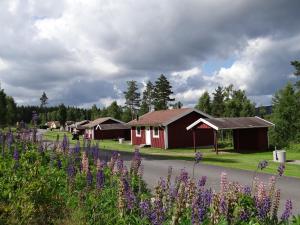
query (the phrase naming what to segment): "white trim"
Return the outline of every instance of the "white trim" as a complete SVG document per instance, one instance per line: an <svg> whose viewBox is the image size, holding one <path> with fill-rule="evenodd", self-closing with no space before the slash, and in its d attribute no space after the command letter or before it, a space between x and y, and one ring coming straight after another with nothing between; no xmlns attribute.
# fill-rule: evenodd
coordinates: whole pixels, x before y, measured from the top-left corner
<svg viewBox="0 0 300 225"><path fill-rule="evenodd" d="M168 126L165 126L164 131L164 137L165 149L168 149Z"/></svg>
<svg viewBox="0 0 300 225"><path fill-rule="evenodd" d="M265 122L270 124L271 126L275 126L275 124L260 117L256 116L254 117L257 118Z"/></svg>
<svg viewBox="0 0 300 225"><path fill-rule="evenodd" d="M94 140L94 128L92 128L92 140Z"/></svg>
<svg viewBox="0 0 300 225"><path fill-rule="evenodd" d="M153 129L152 133L153 131L153 138L159 138L159 131L160 131L158 126L154 126L152 127ZM158 135L155 135L155 128L159 129L158 130Z"/></svg>
<svg viewBox="0 0 300 225"><path fill-rule="evenodd" d="M131 133L131 142L130 142L132 146L133 142L133 131L132 133L133 129L132 128L130 129Z"/></svg>
<svg viewBox="0 0 300 225"><path fill-rule="evenodd" d="M97 129L101 130L101 128L100 124L98 124L95 129L97 130Z"/></svg>
<svg viewBox="0 0 300 225"><path fill-rule="evenodd" d="M151 130L151 126L147 126L146 128L145 126L145 143L146 145L150 145L151 147L152 141Z"/></svg>
<svg viewBox="0 0 300 225"><path fill-rule="evenodd" d="M205 123L207 125L216 130L220 130L219 129L218 127L214 125L202 118L199 119L187 127L186 129L189 130L196 126L197 125L201 122Z"/></svg>
<svg viewBox="0 0 300 225"><path fill-rule="evenodd" d="M141 135L142 131L141 126L137 126L136 125L135 134L136 132L136 137L141 137ZM140 129L140 134L138 134L137 129L139 127Z"/></svg>
<svg viewBox="0 0 300 225"><path fill-rule="evenodd" d="M199 110L195 109L190 109L185 112L176 117L173 118L169 121L162 124L164 126L166 126L179 119L193 112L195 112L199 114L208 118L213 118L213 117Z"/></svg>

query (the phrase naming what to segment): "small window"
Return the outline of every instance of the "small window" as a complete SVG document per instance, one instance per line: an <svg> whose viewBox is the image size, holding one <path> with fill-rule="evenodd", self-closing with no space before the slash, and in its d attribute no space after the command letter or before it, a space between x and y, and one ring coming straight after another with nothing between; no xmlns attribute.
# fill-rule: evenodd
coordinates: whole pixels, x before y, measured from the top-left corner
<svg viewBox="0 0 300 225"><path fill-rule="evenodd" d="M139 137L141 136L141 127L136 127L136 136Z"/></svg>
<svg viewBox="0 0 300 225"><path fill-rule="evenodd" d="M157 127L153 127L153 137L159 137L159 128Z"/></svg>

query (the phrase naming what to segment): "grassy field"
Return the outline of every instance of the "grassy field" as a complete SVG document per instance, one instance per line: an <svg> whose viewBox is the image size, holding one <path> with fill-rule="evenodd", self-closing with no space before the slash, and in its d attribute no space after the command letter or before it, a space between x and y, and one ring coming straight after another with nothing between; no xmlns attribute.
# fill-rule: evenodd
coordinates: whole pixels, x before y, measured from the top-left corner
<svg viewBox="0 0 300 225"><path fill-rule="evenodd" d="M218 156L212 149L199 149L204 155L203 163L207 164L239 169L250 170L255 170L259 161L264 160L269 160L269 166L263 172L274 174L278 173L277 172L277 168L279 164L272 162L272 152L270 151L263 152L245 153L237 153L230 149L220 149L220 152ZM155 148L141 148L140 152L144 155L149 155L156 156L165 157L169 159L190 160L194 159L194 149L171 149L167 150ZM99 141L100 148L110 150L114 150L126 152L134 152L134 147L128 142L123 143L125 144L120 144L116 141L110 140ZM287 149L287 160L300 160L300 144L295 144L289 149ZM285 175L300 178L300 165L298 165L287 163L286 166ZM69 138L71 140L71 134L67 132L49 131L44 134L44 140L55 140L58 134L61 141L65 133ZM71 145L72 144L76 144L77 141L71 141Z"/></svg>

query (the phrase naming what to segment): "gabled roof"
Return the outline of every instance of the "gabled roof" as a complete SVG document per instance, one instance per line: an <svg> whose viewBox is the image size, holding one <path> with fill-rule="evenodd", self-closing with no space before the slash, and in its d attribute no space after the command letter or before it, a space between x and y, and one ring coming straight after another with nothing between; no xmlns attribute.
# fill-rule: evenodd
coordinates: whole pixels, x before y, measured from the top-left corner
<svg viewBox="0 0 300 225"><path fill-rule="evenodd" d="M121 123L113 123L111 124L101 124L97 125L96 130L98 129L101 130L121 130L130 129L130 128L127 124Z"/></svg>
<svg viewBox="0 0 300 225"><path fill-rule="evenodd" d="M208 118L212 118L211 116L205 113L195 109L191 108L184 108L180 109L172 109L155 111L147 113L140 117L138 120L136 119L129 122L128 125L133 126L145 125L160 126L166 126L171 123L179 119L192 112L195 112L200 114Z"/></svg>
<svg viewBox="0 0 300 225"><path fill-rule="evenodd" d="M84 125L90 122L89 120L85 120L77 122L76 122L69 126L72 128L82 129L82 125Z"/></svg>
<svg viewBox="0 0 300 225"><path fill-rule="evenodd" d="M193 128L198 126L201 122L216 130L225 130L232 129L230 130L239 129L260 128L264 128L268 127L275 126L274 124L268 121L256 116L257 117L246 117L226 118L211 118L209 119L201 118L196 121L187 127L186 129L189 130Z"/></svg>
<svg viewBox="0 0 300 225"><path fill-rule="evenodd" d="M109 120L112 120L116 122L124 124L125 123L121 121L111 117L101 117L103 118L99 118L83 126L86 128L91 128L103 123Z"/></svg>

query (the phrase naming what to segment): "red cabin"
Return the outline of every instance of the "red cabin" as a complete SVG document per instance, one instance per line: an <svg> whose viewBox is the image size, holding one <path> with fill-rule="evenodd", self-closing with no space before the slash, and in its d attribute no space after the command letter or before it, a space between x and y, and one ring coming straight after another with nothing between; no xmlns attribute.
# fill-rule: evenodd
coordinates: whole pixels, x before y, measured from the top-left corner
<svg viewBox="0 0 300 225"><path fill-rule="evenodd" d="M137 119L133 120L128 123L131 127L131 140L133 145L147 145L153 147L166 149L171 148L184 148L193 146L193 133L186 130L186 127L195 121L201 118L210 118L212 117L198 110L190 108L185 108L181 109L172 109L156 111L150 112L144 115ZM213 145L214 139L212 130L208 129L206 130L200 130L196 132L197 137L202 137L197 139L196 146L208 146Z"/></svg>
<svg viewBox="0 0 300 225"><path fill-rule="evenodd" d="M114 139L123 138L127 140L131 139L130 138L130 127L123 122L119 120L115 119L111 117L102 117L104 118L99 118L85 125L84 124L85 130L85 137L89 139L99 140L108 139Z"/></svg>

